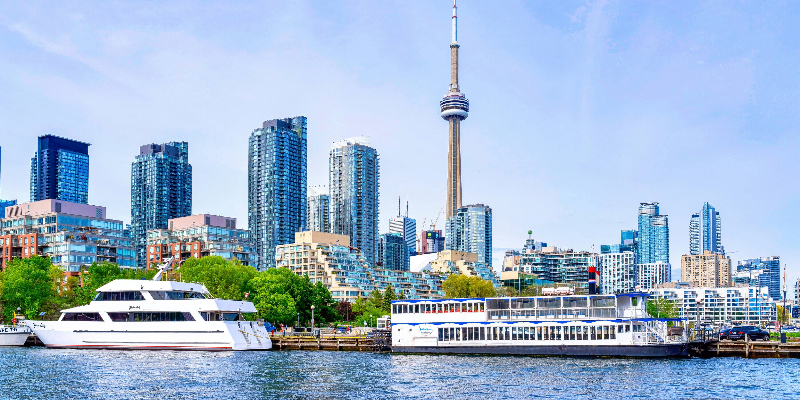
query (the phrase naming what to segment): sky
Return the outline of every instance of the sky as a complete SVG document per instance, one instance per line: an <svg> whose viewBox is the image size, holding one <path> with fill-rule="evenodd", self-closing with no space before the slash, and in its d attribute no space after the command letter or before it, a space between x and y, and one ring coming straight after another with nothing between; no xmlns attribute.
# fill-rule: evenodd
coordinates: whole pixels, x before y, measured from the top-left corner
<svg viewBox="0 0 800 400"><path fill-rule="evenodd" d="M498 266L506 249L521 248L530 229L534 239L563 248L586 250L619 242L619 230L636 228L639 202L659 202L670 223L670 260L677 273L681 255L689 252L689 219L707 201L717 208L722 218L722 242L735 264L742 259L780 255L791 283L800 276L798 157L800 150L800 5L794 2L724 1L459 1L460 87L470 101L470 117L462 123L463 202L488 204L493 210L494 264ZM301 115L308 117L308 185L327 185L327 162L331 143L348 137L369 136L380 155L381 231L386 231L400 197L420 226L434 221L445 202L447 123L439 117L439 101L448 89L451 2L447 1L308 1L0 2L0 145L2 149L2 198L29 200L29 170L38 135L53 134L91 143L89 204L107 206L109 217L130 222L130 166L141 144L187 141L193 170L193 212L237 217L242 227L247 222L247 147L249 134L266 120Z"/></svg>

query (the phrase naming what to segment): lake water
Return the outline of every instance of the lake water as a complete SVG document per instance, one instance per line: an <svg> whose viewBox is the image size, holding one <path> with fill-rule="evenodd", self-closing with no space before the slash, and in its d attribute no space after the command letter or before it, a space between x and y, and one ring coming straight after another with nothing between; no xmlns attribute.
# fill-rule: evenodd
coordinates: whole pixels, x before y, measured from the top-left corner
<svg viewBox="0 0 800 400"><path fill-rule="evenodd" d="M227 399L308 398L316 399L411 398L580 398L603 399L609 398L762 399L800 398L800 359L749 359L731 358L671 360L541 358L504 356L464 356L408 355L315 351L227 352L220 353L157 351L60 350L40 348L0 348L0 398L73 399L96 398Z"/></svg>

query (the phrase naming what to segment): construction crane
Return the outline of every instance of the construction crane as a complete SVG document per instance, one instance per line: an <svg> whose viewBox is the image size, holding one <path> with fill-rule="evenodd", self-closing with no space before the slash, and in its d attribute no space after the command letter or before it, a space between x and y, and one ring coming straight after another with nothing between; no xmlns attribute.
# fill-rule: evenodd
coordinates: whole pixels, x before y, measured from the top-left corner
<svg viewBox="0 0 800 400"><path fill-rule="evenodd" d="M420 232L417 236L416 240L417 244L417 251L422 251L421 242L422 239L423 241L422 235L425 230L424 225L425 227L426 217L425 219L424 217L423 222L420 226L421 226Z"/></svg>
<svg viewBox="0 0 800 400"><path fill-rule="evenodd" d="M444 208L444 206L442 206L442 207L438 213L436 218L432 224L431 226L431 230L435 230L435 228L439 218L443 212Z"/></svg>

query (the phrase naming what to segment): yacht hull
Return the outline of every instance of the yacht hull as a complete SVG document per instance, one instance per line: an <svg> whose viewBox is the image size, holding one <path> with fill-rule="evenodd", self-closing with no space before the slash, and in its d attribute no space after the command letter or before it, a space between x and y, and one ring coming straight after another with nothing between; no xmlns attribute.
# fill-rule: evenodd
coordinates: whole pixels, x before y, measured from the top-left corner
<svg viewBox="0 0 800 400"><path fill-rule="evenodd" d="M263 327L254 322L238 321L218 322L112 322L29 321L29 326L46 347L55 348L121 349L130 350L146 349L151 350L194 350L209 351L252 350L269 350L272 346L269 334Z"/></svg>
<svg viewBox="0 0 800 400"><path fill-rule="evenodd" d="M510 355L555 356L596 357L622 357L645 358L678 357L688 357L688 349L686 344L638 345L545 345L525 346L521 345L505 346L393 346L392 351L396 353L421 353Z"/></svg>
<svg viewBox="0 0 800 400"><path fill-rule="evenodd" d="M31 332L27 327L15 326L0 326L0 347L5 346L23 346L27 340Z"/></svg>

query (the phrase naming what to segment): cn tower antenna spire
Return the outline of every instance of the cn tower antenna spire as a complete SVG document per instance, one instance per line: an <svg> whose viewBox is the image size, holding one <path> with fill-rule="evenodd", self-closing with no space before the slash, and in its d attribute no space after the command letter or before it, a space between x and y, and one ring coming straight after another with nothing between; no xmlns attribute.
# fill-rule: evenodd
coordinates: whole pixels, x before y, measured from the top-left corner
<svg viewBox="0 0 800 400"><path fill-rule="evenodd" d="M457 43L457 11L456 0L454 0L453 10L452 21L452 43Z"/></svg>

